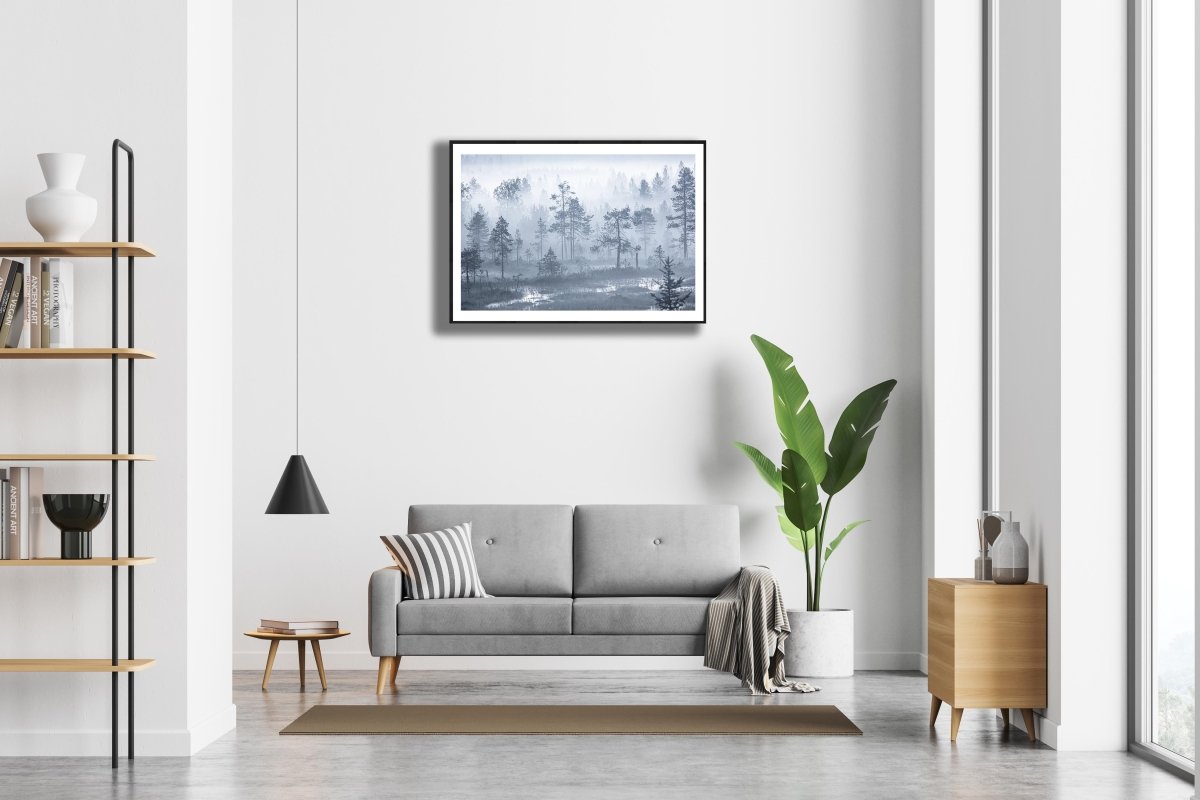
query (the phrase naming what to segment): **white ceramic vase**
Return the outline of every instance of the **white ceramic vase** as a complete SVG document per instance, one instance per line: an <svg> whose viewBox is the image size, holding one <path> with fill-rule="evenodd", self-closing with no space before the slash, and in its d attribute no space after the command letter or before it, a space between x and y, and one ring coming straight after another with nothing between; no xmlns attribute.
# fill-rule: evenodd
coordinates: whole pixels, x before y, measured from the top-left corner
<svg viewBox="0 0 1200 800"><path fill-rule="evenodd" d="M854 626L853 609L833 609L812 612L800 610L787 610L791 632L785 644L785 672L787 676L802 677L846 677L854 675Z"/></svg>
<svg viewBox="0 0 1200 800"><path fill-rule="evenodd" d="M66 153L45 153L37 155L47 185L47 189L26 199L27 219L44 240L50 242L77 242L90 230L97 216L97 200L77 190L77 185L85 160L84 154Z"/></svg>

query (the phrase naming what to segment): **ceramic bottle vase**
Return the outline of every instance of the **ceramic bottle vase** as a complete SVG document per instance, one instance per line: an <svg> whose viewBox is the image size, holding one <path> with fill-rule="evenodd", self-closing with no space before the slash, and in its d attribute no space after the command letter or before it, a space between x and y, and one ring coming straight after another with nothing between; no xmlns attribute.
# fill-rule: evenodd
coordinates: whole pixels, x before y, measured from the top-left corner
<svg viewBox="0 0 1200 800"><path fill-rule="evenodd" d="M44 240L50 242L78 242L94 223L97 215L97 200L76 190L85 159L84 154L64 153L44 153L37 156L47 185L47 189L26 199L27 218Z"/></svg>
<svg viewBox="0 0 1200 800"><path fill-rule="evenodd" d="M1028 580L1028 567L1029 561L1028 544L1020 532L1020 522L1006 522L991 551L993 581L998 584L1025 584Z"/></svg>

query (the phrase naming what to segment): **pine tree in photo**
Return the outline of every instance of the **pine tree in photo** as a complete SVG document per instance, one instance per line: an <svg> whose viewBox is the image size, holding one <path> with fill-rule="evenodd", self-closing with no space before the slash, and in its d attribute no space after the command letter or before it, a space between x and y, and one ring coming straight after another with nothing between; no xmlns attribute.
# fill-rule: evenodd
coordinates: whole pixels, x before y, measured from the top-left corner
<svg viewBox="0 0 1200 800"><path fill-rule="evenodd" d="M668 228L679 230L678 241L682 247L684 259L688 257L688 245L695 241L695 218L696 198L694 173L687 166L680 166L677 182L672 187L673 196L671 202L675 214L667 216Z"/></svg>
<svg viewBox="0 0 1200 800"><path fill-rule="evenodd" d="M480 252L474 248L469 248L461 251L460 261L461 267L460 273L464 282L470 282L477 279L478 274L483 262Z"/></svg>
<svg viewBox="0 0 1200 800"><path fill-rule="evenodd" d="M691 297L691 292L682 292L683 278L675 275L673 262L671 256L661 257L661 246L656 251L656 257L660 257L660 271L662 276L658 293L652 293L655 302L655 306L658 310L675 311L684 309L686 303Z"/></svg>
<svg viewBox="0 0 1200 800"><path fill-rule="evenodd" d="M480 204L465 225L466 236L468 248L473 249L478 253L482 254L487 247L489 221Z"/></svg>
<svg viewBox="0 0 1200 800"><path fill-rule="evenodd" d="M528 187L528 182L518 178L513 178L502 181L493 191L493 195L500 207L511 214L522 204L524 194Z"/></svg>
<svg viewBox="0 0 1200 800"><path fill-rule="evenodd" d="M549 232L544 218L540 217L537 220L536 228L534 237L538 245L538 259L540 259L544 253L544 244L549 234Z"/></svg>
<svg viewBox="0 0 1200 800"><path fill-rule="evenodd" d="M538 263L538 276L543 278L550 277L556 277L561 274L561 264L555 255L553 248L548 248Z"/></svg>
<svg viewBox="0 0 1200 800"><path fill-rule="evenodd" d="M549 227L549 233L558 234L560 238L560 252L565 260L569 228L568 208L570 200L575 194L568 181L562 180L557 185L557 191L550 195L550 199L555 202L556 207L553 213L554 220Z"/></svg>
<svg viewBox="0 0 1200 800"><path fill-rule="evenodd" d="M648 250L650 242L655 233L657 221L653 212L649 207L644 207L634 212L632 219L632 225L634 230L641 242L641 247Z"/></svg>
<svg viewBox="0 0 1200 800"><path fill-rule="evenodd" d="M502 216L500 216L489 237L489 243L493 261L500 266L502 281L505 276L505 269L509 254L513 251L514 243L507 220Z"/></svg>
<svg viewBox="0 0 1200 800"><path fill-rule="evenodd" d="M522 249L524 242L519 229L514 229L513 234L512 260L515 263L520 260L522 253Z"/></svg>
<svg viewBox="0 0 1200 800"><path fill-rule="evenodd" d="M598 244L602 248L616 251L616 268L621 269L621 255L632 247L632 243L623 233L632 227L632 211L626 206L620 209L613 209L605 213Z"/></svg>
<svg viewBox="0 0 1200 800"><path fill-rule="evenodd" d="M657 197L664 196L666 189L666 185L661 174L656 172L652 182L652 190L653 196Z"/></svg>
<svg viewBox="0 0 1200 800"><path fill-rule="evenodd" d="M638 189L638 193L639 201L644 203L648 202L652 199L653 191L651 185L646 179L641 179Z"/></svg>
<svg viewBox="0 0 1200 800"><path fill-rule="evenodd" d="M588 215L577 197L571 197L568 203L566 211L566 221L569 251L569 258L575 258L577 253L577 247L581 247L583 242L592 235L592 223L593 215Z"/></svg>

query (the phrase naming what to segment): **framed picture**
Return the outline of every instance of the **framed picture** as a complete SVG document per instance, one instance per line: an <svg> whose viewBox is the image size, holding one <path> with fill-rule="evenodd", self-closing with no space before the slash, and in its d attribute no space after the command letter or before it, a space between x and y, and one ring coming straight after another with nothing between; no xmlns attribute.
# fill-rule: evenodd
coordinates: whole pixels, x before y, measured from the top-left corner
<svg viewBox="0 0 1200 800"><path fill-rule="evenodd" d="M450 146L451 207L450 220L450 322L705 322L705 141L451 141Z"/></svg>

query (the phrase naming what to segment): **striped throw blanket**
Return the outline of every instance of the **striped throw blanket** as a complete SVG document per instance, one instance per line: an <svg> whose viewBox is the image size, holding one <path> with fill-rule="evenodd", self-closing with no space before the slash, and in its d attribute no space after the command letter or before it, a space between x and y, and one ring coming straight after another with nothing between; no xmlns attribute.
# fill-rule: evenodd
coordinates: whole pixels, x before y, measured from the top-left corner
<svg viewBox="0 0 1200 800"><path fill-rule="evenodd" d="M733 674L755 695L782 692L817 692L819 688L806 683L787 680L784 673L784 651L790 628L781 591L771 571L763 566L742 567L739 574L710 603L708 609L704 666Z"/></svg>

